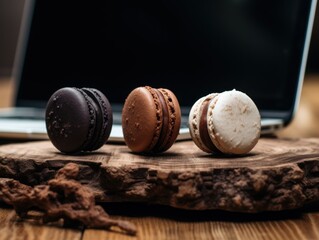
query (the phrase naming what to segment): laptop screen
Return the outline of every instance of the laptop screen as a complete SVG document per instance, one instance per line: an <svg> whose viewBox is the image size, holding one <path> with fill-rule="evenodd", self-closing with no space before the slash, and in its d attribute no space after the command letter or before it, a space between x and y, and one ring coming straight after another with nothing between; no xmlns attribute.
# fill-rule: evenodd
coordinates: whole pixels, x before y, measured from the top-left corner
<svg viewBox="0 0 319 240"><path fill-rule="evenodd" d="M25 59L22 71L17 104L21 106L39 101L44 104L55 90L64 86L95 87L104 92L112 104L123 103L126 97L133 88L145 85L168 88L176 94L182 107L190 108L197 99L209 93L235 89L240 90L248 94L262 111L279 111L290 112L293 108L299 76L311 2L310 0L233 0L187 1L183 0L171 1L122 0L83 2L54 0L56 1L36 1L32 21Z"/></svg>

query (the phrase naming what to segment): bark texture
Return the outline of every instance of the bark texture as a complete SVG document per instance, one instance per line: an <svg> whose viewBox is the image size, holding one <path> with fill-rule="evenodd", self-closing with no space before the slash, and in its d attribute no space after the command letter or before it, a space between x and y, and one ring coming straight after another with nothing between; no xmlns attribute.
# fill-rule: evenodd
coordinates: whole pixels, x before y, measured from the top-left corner
<svg viewBox="0 0 319 240"><path fill-rule="evenodd" d="M134 154L124 145L117 145L107 144L98 151L84 154L71 156L62 154L53 147L49 141L34 142L6 145L0 146L0 178L15 179L26 185L31 186L42 184L53 178L58 170L70 162L79 165L79 173L76 180L90 188L94 193L97 202L122 202L129 201L168 205L173 207L194 210L219 209L228 211L247 212L276 211L299 208L305 205L319 200L319 139L285 139L262 138L252 152L244 156L236 157L206 154L200 150L190 141L183 141L175 143L169 151L159 155L140 155Z"/></svg>

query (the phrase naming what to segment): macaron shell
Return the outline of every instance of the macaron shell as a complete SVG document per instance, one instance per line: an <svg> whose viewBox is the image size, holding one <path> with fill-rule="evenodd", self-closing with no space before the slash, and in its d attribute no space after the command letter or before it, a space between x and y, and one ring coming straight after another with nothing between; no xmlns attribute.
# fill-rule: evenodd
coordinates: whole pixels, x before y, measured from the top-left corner
<svg viewBox="0 0 319 240"><path fill-rule="evenodd" d="M249 96L242 92L234 90L230 91L221 92L218 97L212 101L207 112L208 123L208 128L212 141L219 150L225 153L232 154L244 154L249 152L256 144L260 136L261 123L259 112L255 104Z"/></svg>
<svg viewBox="0 0 319 240"><path fill-rule="evenodd" d="M177 98L173 92L168 89L160 88L157 90L161 93L164 98L166 106L161 106L167 109L167 113L165 110L166 115L168 116L164 116L164 110L163 113L163 122L165 118L167 122L168 120L168 124L164 124L167 129L163 129L164 125L163 123L162 127L163 138L158 139L158 143L155 145L159 147L153 150L156 152L161 152L165 151L171 147L176 140L177 137L179 133L181 122L181 112L179 103Z"/></svg>
<svg viewBox="0 0 319 240"><path fill-rule="evenodd" d="M46 109L46 126L48 135L53 145L62 152L71 153L81 151L89 140L94 131L95 121L94 107L90 104L80 91L74 88L70 88L66 87L59 90L54 93L49 100Z"/></svg>
<svg viewBox="0 0 319 240"><path fill-rule="evenodd" d="M200 125L202 114L202 106L203 102L207 99L211 99L215 98L218 94L216 93L212 93L197 100L193 105L190 111L189 116L188 122L189 124L189 131L192 139L195 144L202 150L208 153L212 153L212 150L205 145L200 136Z"/></svg>
<svg viewBox="0 0 319 240"><path fill-rule="evenodd" d="M161 130L162 124L162 112L160 108L160 104L158 98L156 97L156 93L152 93L149 91L151 88L142 87L138 87L131 92L126 99L123 107L122 114L122 123L123 133L126 145L134 152L147 152L151 150L157 142Z"/></svg>

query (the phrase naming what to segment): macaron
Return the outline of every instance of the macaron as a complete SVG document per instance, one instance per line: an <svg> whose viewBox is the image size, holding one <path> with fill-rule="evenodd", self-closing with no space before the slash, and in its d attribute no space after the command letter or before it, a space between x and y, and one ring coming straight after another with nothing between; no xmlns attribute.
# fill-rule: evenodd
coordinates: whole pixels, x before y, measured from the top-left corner
<svg viewBox="0 0 319 240"><path fill-rule="evenodd" d="M153 88L149 86L145 86L136 88L130 92L125 101L122 111L122 124L124 139L126 144L133 152L140 153L160 153L169 149L173 144L178 136L181 122L181 112L178 100L171 90L162 88Z"/></svg>
<svg viewBox="0 0 319 240"><path fill-rule="evenodd" d="M190 134L195 144L202 150L208 153L239 154L245 154L251 151L257 143L260 137L261 123L261 119L259 111L252 99L246 94L240 91L233 90L220 93L212 93L197 100L191 108L189 116L189 128Z"/></svg>
<svg viewBox="0 0 319 240"><path fill-rule="evenodd" d="M47 103L45 116L47 133L53 145L59 150L64 153L71 154L86 151L93 151L98 149L104 145L109 137L113 122L112 109L110 103L104 94L99 90L92 88L84 88L66 87L60 89L53 93Z"/></svg>

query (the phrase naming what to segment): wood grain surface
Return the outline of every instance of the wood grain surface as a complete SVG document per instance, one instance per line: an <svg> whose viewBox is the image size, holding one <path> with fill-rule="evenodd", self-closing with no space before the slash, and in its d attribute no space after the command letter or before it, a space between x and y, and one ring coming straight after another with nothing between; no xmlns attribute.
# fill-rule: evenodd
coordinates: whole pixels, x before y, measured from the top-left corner
<svg viewBox="0 0 319 240"><path fill-rule="evenodd" d="M28 185L34 185L43 183L54 176L55 172L68 162L78 163L81 167L79 181L93 188L98 202L144 202L154 204L168 205L177 208L196 210L216 209L240 212L251 212L276 211L300 208L305 205L319 200L319 139L311 139L287 140L272 138L262 138L252 152L244 156L239 157L215 155L210 155L201 151L190 141L177 142L168 152L160 155L142 155L132 154L125 145L106 144L98 151L74 156L62 154L55 149L49 141L33 142L0 146L0 178L14 178Z"/></svg>
<svg viewBox="0 0 319 240"><path fill-rule="evenodd" d="M319 215L318 210L292 210L288 212L251 214L243 213L233 213L213 210L196 212L169 208L164 206L155 207L148 205L130 204L121 203L112 205L105 204L104 208L116 218L128 220L136 224L138 233L136 236L129 236L121 234L117 232L89 229L81 229L63 228L57 225L50 226L39 223L35 220L19 220L14 211L7 206L0 204L0 240L4 240L13 239L17 240L34 239L53 239L84 240L101 239L138 240L142 239L149 240L169 239L176 240L184 239L195 240L209 239L250 240L268 239L277 240L315 240L319 239Z"/></svg>

